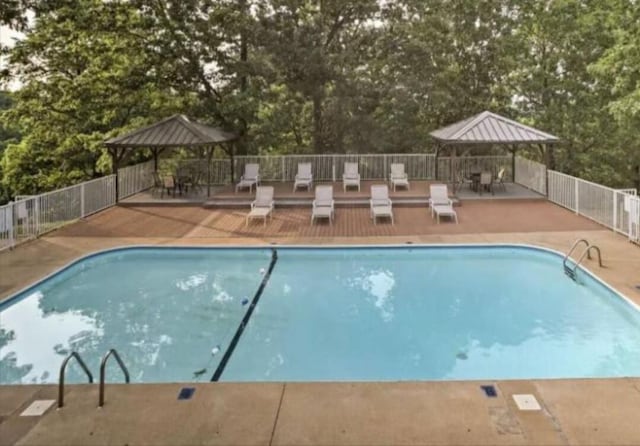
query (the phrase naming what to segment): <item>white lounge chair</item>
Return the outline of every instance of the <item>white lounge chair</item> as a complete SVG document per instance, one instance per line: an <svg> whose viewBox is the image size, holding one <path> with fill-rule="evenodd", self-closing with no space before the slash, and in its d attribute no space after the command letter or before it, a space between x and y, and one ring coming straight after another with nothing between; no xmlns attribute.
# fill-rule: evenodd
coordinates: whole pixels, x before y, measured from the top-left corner
<svg viewBox="0 0 640 446"><path fill-rule="evenodd" d="M239 189L248 188L251 193L253 187L259 185L259 164L248 163L250 164L245 164L244 170L244 174L241 176L240 181L235 188L235 192L237 193Z"/></svg>
<svg viewBox="0 0 640 446"><path fill-rule="evenodd" d="M312 174L312 167L311 163L298 163L298 173L296 174L293 189L294 193L298 187L303 186L310 190L312 183L313 179Z"/></svg>
<svg viewBox="0 0 640 446"><path fill-rule="evenodd" d="M371 216L375 225L378 217L390 217L392 225L394 222L392 207L392 202L389 197L389 190L387 185L371 185L371 191L370 208Z"/></svg>
<svg viewBox="0 0 640 446"><path fill-rule="evenodd" d="M272 213L274 208L274 188L271 186L258 186L256 189L256 199L251 204L251 211L247 214L245 222L246 227L251 219L262 218L265 226L266 226L267 217L272 217Z"/></svg>
<svg viewBox="0 0 640 446"><path fill-rule="evenodd" d="M345 192L348 186L354 186L358 188L358 191L360 191L360 175L358 171L358 163L344 163L343 184L343 188Z"/></svg>
<svg viewBox="0 0 640 446"><path fill-rule="evenodd" d="M311 225L313 224L316 218L328 218L331 225L332 224L334 216L333 186L324 185L322 186L316 186L315 191L315 198L312 205Z"/></svg>
<svg viewBox="0 0 640 446"><path fill-rule="evenodd" d="M505 169L504 167L499 170L499 171L496 177L493 188L494 187L501 187L504 192L506 192L506 187L504 181Z"/></svg>
<svg viewBox="0 0 640 446"><path fill-rule="evenodd" d="M390 167L391 169L390 178L390 182L393 187L394 193L397 186L405 187L410 190L410 185L408 180L408 176L405 171L405 166L401 163L392 163Z"/></svg>
<svg viewBox="0 0 640 446"><path fill-rule="evenodd" d="M436 205L432 207L432 211L436 216L438 225L440 222L440 217L444 216L453 218L458 225L458 221L457 214L454 209L452 205Z"/></svg>
<svg viewBox="0 0 640 446"><path fill-rule="evenodd" d="M448 189L446 184L431 184L430 187L430 197L428 203L431 209L432 218L435 214L434 207L437 206L453 206L453 201L449 198L448 193Z"/></svg>

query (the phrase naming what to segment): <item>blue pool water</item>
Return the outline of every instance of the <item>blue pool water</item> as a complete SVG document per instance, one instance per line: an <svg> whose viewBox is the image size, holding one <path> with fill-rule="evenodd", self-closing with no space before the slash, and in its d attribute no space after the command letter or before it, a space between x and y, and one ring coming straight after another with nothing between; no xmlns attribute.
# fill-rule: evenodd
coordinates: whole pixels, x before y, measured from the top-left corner
<svg viewBox="0 0 640 446"><path fill-rule="evenodd" d="M222 381L430 380L639 376L640 368L640 311L583 271L577 284L563 274L561 257L548 251L514 246L462 247L342 248L279 248L269 276L273 253L267 248L237 249L144 248L117 250L86 258L0 305L0 383L55 383L61 360L72 350L79 351L96 375L101 357L112 346L119 351L136 382L210 381L217 369ZM68 374L70 382L83 382L81 372L72 364ZM108 373L114 382L122 379L113 362ZM259 288L263 290L254 308L252 303Z"/></svg>

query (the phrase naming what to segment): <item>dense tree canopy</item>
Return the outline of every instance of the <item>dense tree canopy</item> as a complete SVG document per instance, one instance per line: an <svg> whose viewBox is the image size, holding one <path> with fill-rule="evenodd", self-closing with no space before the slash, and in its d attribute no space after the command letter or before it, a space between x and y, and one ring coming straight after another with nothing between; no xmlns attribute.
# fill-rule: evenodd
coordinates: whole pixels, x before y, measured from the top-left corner
<svg viewBox="0 0 640 446"><path fill-rule="evenodd" d="M432 152L429 131L488 108L561 136L564 143L545 153L533 151L529 155L565 172L613 186L640 185L640 3L621 0L606 2L595 0L392 0L143 0L115 1L87 0L22 0L5 2L0 8L0 23L24 31L26 37L5 53L4 81L22 86L10 96L3 96L0 135L0 195L33 193L104 174L110 169L101 142L110 136L179 111L243 135L234 149L237 153Z"/></svg>

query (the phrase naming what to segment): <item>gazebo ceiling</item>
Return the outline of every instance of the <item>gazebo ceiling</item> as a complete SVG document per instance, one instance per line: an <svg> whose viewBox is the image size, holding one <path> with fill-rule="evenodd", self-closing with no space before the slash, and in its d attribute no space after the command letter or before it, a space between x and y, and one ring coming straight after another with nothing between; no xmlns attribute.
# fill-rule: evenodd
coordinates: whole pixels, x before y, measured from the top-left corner
<svg viewBox="0 0 640 446"><path fill-rule="evenodd" d="M212 127L192 121L184 115L177 114L153 124L136 130L127 134L115 137L105 141L105 146L109 148L125 148L148 147L162 148L179 147L209 146L237 139L237 135L226 132L218 128Z"/></svg>
<svg viewBox="0 0 640 446"><path fill-rule="evenodd" d="M544 144L560 142L557 137L507 118L488 111L485 111L479 114L429 133L432 137L444 144Z"/></svg>

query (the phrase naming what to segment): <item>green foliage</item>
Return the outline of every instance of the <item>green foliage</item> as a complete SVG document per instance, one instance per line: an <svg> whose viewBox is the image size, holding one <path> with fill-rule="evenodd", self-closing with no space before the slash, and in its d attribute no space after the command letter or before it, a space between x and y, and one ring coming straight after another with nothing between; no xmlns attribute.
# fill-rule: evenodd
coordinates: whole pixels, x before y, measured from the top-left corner
<svg viewBox="0 0 640 446"><path fill-rule="evenodd" d="M430 131L489 108L562 137L563 143L553 150L534 149L533 156L560 170L613 186L640 185L640 3L627 1L565 0L542 2L535 0L399 0L388 2L373 0L145 0L123 1L76 0L20 0L0 12L0 22L25 29L26 38L8 52L7 80L20 80L22 87L14 95L14 104L1 115L4 127L18 130L25 137L4 145L1 184L12 193L32 193L100 175L109 170L102 140L179 111L242 135L239 144L223 148L228 153L392 152L433 151ZM24 19L27 6L36 14L32 24Z"/></svg>

